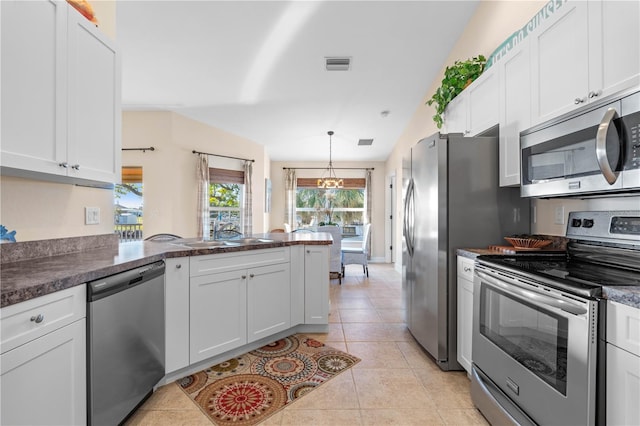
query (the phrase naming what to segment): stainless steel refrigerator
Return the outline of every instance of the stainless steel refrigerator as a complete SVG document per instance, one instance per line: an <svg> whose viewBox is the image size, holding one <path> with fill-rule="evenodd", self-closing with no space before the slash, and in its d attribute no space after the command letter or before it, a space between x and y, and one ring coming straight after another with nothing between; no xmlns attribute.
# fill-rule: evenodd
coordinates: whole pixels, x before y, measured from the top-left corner
<svg viewBox="0 0 640 426"><path fill-rule="evenodd" d="M443 135L439 133L418 142L403 160L404 225L403 230L403 289L406 297L407 323L410 332L423 348L430 353L442 370L462 370L457 361L456 252L458 248L484 248L492 244L506 244L502 237L530 231L530 202L520 197L519 188L499 188L498 141L496 137L464 137L460 134Z"/></svg>

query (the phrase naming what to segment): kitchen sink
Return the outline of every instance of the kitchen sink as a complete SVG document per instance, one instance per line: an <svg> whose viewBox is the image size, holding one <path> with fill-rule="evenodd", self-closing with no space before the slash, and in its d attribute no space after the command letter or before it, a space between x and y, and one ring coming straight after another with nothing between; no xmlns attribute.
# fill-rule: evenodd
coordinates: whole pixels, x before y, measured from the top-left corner
<svg viewBox="0 0 640 426"><path fill-rule="evenodd" d="M251 237L247 237L245 238L241 238L232 240L233 242L237 242L243 244L264 243L270 243L275 241L271 239L257 238Z"/></svg>
<svg viewBox="0 0 640 426"><path fill-rule="evenodd" d="M190 242L175 244L192 248L212 248L224 246L238 246L241 244L237 242L228 241L209 240L205 241Z"/></svg>

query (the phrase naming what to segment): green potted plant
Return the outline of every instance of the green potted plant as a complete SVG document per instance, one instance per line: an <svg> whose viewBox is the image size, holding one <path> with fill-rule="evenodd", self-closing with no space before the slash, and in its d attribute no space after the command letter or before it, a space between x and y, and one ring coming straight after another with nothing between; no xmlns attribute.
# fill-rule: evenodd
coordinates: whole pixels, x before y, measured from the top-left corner
<svg viewBox="0 0 640 426"><path fill-rule="evenodd" d="M436 104L436 114L432 117L439 130L442 126L443 122L443 114L448 104L481 74L484 70L486 62L486 58L482 55L477 56L463 61L455 61L453 65L449 66L445 69L444 77L440 86L432 97L425 103L428 105Z"/></svg>

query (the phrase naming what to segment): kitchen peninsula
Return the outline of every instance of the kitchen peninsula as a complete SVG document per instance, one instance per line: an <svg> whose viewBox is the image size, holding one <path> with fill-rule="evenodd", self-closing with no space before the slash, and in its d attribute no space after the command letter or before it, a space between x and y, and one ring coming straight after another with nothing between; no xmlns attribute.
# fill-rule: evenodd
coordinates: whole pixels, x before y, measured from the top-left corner
<svg viewBox="0 0 640 426"><path fill-rule="evenodd" d="M6 244L2 245L2 293L0 359L2 363L3 389L15 390L3 406L3 423L7 422L83 424L87 415L87 382L86 361L94 338L85 325L92 323L92 309L85 283L165 260L164 291L164 337L164 347L155 348L164 362L165 377L160 380L161 385L294 333L327 332L329 311L329 247L332 243L330 234L318 233L257 234L239 241L202 248L196 239L157 242L145 241L118 243L116 235L108 235ZM46 394L47 406L36 413L25 406L30 388L18 385L38 379L42 384L41 391ZM149 309L146 302L139 310Z"/></svg>

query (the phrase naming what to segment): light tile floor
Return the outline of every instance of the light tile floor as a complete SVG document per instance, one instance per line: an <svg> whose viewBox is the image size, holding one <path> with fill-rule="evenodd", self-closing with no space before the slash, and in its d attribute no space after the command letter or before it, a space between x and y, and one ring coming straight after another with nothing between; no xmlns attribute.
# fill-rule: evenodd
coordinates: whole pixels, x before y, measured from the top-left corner
<svg viewBox="0 0 640 426"><path fill-rule="evenodd" d="M332 280L330 289L331 309L329 333L309 335L333 347L354 354L363 360L358 364L264 421L262 425L488 425L472 403L469 392L469 381L465 372L442 372L428 356L418 347L405 325L401 277L390 264L370 264L370 278L363 275L359 265L349 265L341 286L337 280ZM211 425L210 421L174 383L159 389L132 417L127 425Z"/></svg>

